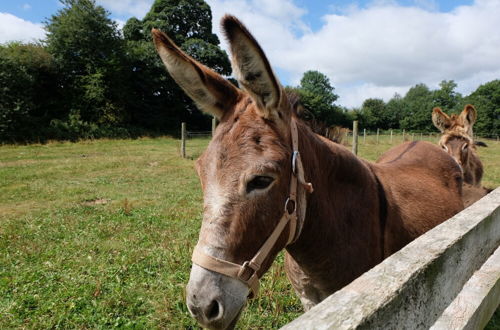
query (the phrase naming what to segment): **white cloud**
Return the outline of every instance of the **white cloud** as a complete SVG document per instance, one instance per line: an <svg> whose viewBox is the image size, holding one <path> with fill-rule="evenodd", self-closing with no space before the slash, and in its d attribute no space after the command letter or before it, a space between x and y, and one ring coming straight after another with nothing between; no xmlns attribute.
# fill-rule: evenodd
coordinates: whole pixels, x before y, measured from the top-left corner
<svg viewBox="0 0 500 330"><path fill-rule="evenodd" d="M213 31L222 37L223 47L227 49L224 38L220 32L220 20L224 14L228 13L237 17L244 22L265 49L267 55L272 59L278 58L286 49L290 48L294 41L297 33L301 34L310 32L307 26L300 18L305 12L305 10L296 6L292 0L206 0L212 9L213 23ZM273 61L275 66L278 61Z"/></svg>
<svg viewBox="0 0 500 330"><path fill-rule="evenodd" d="M123 28L126 23L126 21L116 18L113 18L113 20L117 23L118 29L122 30Z"/></svg>
<svg viewBox="0 0 500 330"><path fill-rule="evenodd" d="M27 42L36 41L45 37L45 31L42 24L37 24L24 20L13 15L12 14L0 12L0 43L4 43L12 41L20 41Z"/></svg>
<svg viewBox="0 0 500 330"><path fill-rule="evenodd" d="M97 0L97 3L102 6L111 11L115 14L130 15L137 17L138 19L142 19L151 7L154 1L152 0Z"/></svg>
<svg viewBox="0 0 500 330"><path fill-rule="evenodd" d="M214 15L214 30L219 34L219 20L223 13L228 12L240 18L260 42L274 67L286 73L293 80L287 83L297 83L304 71L312 69L318 70L328 75L340 96L339 103L346 106L359 106L365 98L378 96L388 100L396 92L404 94L409 87L422 82L435 89L440 81L453 79L458 83L459 91L466 94L471 92L480 84L499 77L500 50L500 0L476 0L473 5L457 7L453 11L445 13L436 11L436 2L431 0L416 0L414 8L399 6L395 1L377 0L364 7L351 6L333 14L327 14L322 17L324 24L318 31L311 31L303 21L305 10L297 6L290 0L259 1L255 0L209 0Z"/></svg>
<svg viewBox="0 0 500 330"><path fill-rule="evenodd" d="M30 4L26 3L22 5L22 9L25 10L30 10L32 8Z"/></svg>

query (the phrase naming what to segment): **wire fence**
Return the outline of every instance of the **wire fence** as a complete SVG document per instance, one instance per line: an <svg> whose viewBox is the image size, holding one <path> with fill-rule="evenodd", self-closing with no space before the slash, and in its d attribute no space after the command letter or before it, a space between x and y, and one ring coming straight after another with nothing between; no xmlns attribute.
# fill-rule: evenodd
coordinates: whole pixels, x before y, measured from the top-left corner
<svg viewBox="0 0 500 330"><path fill-rule="evenodd" d="M358 129L357 139L354 138L352 130L347 129L343 129L338 142L346 146L352 146L353 153L357 154L357 145L384 144L395 145L403 142L420 140L434 143L438 142L441 135L441 132L407 131L403 129L390 129L386 130L380 129L374 130ZM212 137L216 126L216 122L213 118L212 125L212 131L188 131L184 122L181 126L181 156L186 159L186 141L201 138L205 139ZM489 134L483 135L479 134L474 136L474 141L500 141L500 134Z"/></svg>

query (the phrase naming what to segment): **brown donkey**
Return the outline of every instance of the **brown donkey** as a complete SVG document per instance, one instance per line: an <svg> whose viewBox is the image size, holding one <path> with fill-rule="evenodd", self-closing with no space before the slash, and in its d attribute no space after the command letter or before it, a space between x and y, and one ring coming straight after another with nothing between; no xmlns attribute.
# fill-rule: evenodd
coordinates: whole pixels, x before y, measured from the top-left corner
<svg viewBox="0 0 500 330"><path fill-rule="evenodd" d="M169 73L202 110L217 117L221 121L212 140L196 164L204 196L204 213L186 294L189 311L203 327L225 329L234 327L249 295L256 295L258 288L258 280L268 270L279 251L286 248L286 272L304 306L308 309L348 283L418 236L460 211L464 207L461 198L462 172L454 160L436 146L425 142L406 143L391 150L375 165L358 158L345 148L315 134L296 118L292 107L260 46L249 32L234 16L224 16L222 26L231 48L233 69L243 89L239 89L183 52L162 32L153 29L154 43Z"/></svg>
<svg viewBox="0 0 500 330"><path fill-rule="evenodd" d="M475 145L473 139L473 126L477 117L476 109L471 105L466 105L460 115L453 114L449 116L437 107L433 109L432 118L434 125L441 131L442 135L440 139L439 144L443 149L453 157L460 166L463 172L464 182L473 186L480 187L483 173L483 166L477 154Z"/></svg>

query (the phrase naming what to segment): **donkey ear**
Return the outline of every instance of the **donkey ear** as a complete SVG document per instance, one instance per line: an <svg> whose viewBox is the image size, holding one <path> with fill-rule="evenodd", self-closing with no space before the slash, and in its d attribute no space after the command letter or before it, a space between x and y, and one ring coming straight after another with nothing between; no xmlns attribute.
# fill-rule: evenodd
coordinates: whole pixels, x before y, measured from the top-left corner
<svg viewBox="0 0 500 330"><path fill-rule="evenodd" d="M213 71L184 53L167 35L157 29L153 29L152 32L154 43L159 54L169 73L176 82L197 105L201 110L221 119L225 111L231 108L236 102L240 92L235 86Z"/></svg>
<svg viewBox="0 0 500 330"><path fill-rule="evenodd" d="M477 113L476 109L471 105L469 104L464 107L464 109L460 115L460 117L468 134L472 137L472 128L477 118Z"/></svg>
<svg viewBox="0 0 500 330"><path fill-rule="evenodd" d="M283 93L282 88L273 71L263 51L255 39L241 22L233 16L229 15L225 15L220 23L230 44L232 59L233 70L241 86L250 93L265 118L271 118L278 114L278 109Z"/></svg>
<svg viewBox="0 0 500 330"><path fill-rule="evenodd" d="M432 115L432 120L435 127L439 129L442 133L447 129L451 127L451 120L449 116L442 111L439 107L435 107L433 110Z"/></svg>

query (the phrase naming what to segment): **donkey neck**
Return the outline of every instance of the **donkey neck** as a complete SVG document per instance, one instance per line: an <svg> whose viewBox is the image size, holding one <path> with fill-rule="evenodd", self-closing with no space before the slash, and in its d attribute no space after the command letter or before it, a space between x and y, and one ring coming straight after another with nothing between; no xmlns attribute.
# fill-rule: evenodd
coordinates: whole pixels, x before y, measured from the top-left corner
<svg viewBox="0 0 500 330"><path fill-rule="evenodd" d="M299 128L299 147L306 176L306 180L312 182L315 191L308 196L304 224L300 235L296 242L287 248L288 252L306 275L334 290L343 286L362 273L382 260L381 233L379 222L379 200L377 179L366 162L358 158L344 147L318 136L301 124Z"/></svg>

